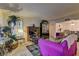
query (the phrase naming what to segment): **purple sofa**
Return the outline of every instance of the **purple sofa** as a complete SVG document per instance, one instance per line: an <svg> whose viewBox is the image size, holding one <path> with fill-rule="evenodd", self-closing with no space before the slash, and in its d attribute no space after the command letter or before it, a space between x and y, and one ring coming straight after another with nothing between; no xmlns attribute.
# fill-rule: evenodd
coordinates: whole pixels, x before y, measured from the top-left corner
<svg viewBox="0 0 79 59"><path fill-rule="evenodd" d="M58 43L47 40L41 38L40 40L39 38L38 44L40 49L39 49L42 56L72 56L76 55L77 48L77 44L76 39L69 49L68 48L68 44L66 40L61 43Z"/></svg>

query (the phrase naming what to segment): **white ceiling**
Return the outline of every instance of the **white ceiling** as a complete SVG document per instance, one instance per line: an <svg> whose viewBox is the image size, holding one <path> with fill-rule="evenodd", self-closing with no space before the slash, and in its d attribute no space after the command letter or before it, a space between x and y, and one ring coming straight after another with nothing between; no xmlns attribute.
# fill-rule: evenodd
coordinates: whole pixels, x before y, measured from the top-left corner
<svg viewBox="0 0 79 59"><path fill-rule="evenodd" d="M79 16L79 4L68 4L64 3L66 4L59 3L61 4L49 3L35 3L37 4L33 3L27 3L23 4L25 3L21 4L20 2L19 6L20 4L20 7L24 8L17 14L27 17L36 17L48 19L58 19L63 17L67 17L65 16L70 17L74 17L78 16L79 18L78 14ZM1 4L0 6L1 8ZM2 4L2 6L3 6L3 5ZM6 4L6 6L7 6L7 5Z"/></svg>
<svg viewBox="0 0 79 59"><path fill-rule="evenodd" d="M47 3L39 4L41 3L37 4L39 3L35 4L36 3L29 4L25 3L27 4L20 4L23 8L24 9L24 13L23 14L27 15L26 16L30 15L28 16L34 16L48 19L55 19L60 18L65 16L72 15L78 13L79 13L79 4L63 4L59 3L61 4L49 3L45 4ZM21 13L21 14L22 14L23 13Z"/></svg>

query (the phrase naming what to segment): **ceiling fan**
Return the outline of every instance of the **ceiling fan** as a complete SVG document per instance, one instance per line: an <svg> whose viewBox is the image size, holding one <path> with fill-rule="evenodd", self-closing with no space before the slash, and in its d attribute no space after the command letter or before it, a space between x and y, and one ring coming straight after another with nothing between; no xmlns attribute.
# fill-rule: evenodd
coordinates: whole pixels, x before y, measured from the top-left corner
<svg viewBox="0 0 79 59"><path fill-rule="evenodd" d="M11 10L9 11L17 12L21 11L23 9L19 3L1 3L0 5L0 9Z"/></svg>
<svg viewBox="0 0 79 59"><path fill-rule="evenodd" d="M9 4L9 9L12 11L17 12L22 10L23 8L17 3L15 4L14 2L13 4Z"/></svg>

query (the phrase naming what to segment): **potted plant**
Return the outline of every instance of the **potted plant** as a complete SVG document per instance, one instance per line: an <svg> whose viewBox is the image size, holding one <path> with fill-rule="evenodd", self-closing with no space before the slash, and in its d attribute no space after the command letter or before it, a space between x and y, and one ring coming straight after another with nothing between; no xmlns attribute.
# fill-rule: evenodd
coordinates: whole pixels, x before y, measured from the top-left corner
<svg viewBox="0 0 79 59"><path fill-rule="evenodd" d="M11 25L11 23L14 23L14 27L16 24L17 19L18 21L18 17L14 15L8 17L11 19L8 21L8 25Z"/></svg>

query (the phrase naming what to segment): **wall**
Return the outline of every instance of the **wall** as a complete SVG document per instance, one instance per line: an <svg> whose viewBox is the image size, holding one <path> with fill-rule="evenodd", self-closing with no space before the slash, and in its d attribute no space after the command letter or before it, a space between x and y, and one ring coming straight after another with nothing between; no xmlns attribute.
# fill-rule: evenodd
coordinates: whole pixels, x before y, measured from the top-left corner
<svg viewBox="0 0 79 59"><path fill-rule="evenodd" d="M23 16L23 12L22 15L20 15L22 14L18 12L14 12L7 10L0 9L0 25L3 26L4 24L4 26L8 23L6 23L8 19L8 16L13 15L14 15L18 16L23 17L24 26L32 26L34 24L37 26L39 26L41 21L41 18L33 16L34 15L27 16L29 17L25 16L24 17L25 13Z"/></svg>
<svg viewBox="0 0 79 59"><path fill-rule="evenodd" d="M71 21L60 22L60 23L56 23L56 32L60 32L58 31L59 27L59 24L61 24L61 26L60 26L62 30L60 31L63 32L65 30L75 31L79 31L79 20L69 20Z"/></svg>
<svg viewBox="0 0 79 59"><path fill-rule="evenodd" d="M31 25L35 24L35 26L40 26L41 19L37 18L25 18L23 19L24 25L25 26L33 26Z"/></svg>
<svg viewBox="0 0 79 59"><path fill-rule="evenodd" d="M7 10L0 9L0 26L7 26L7 22L8 18L10 12Z"/></svg>
<svg viewBox="0 0 79 59"><path fill-rule="evenodd" d="M54 21L50 21L49 24L49 37L50 41L53 37L56 37L56 23Z"/></svg>
<svg viewBox="0 0 79 59"><path fill-rule="evenodd" d="M50 39L54 37L55 37L56 31L56 24L49 24L49 37Z"/></svg>

